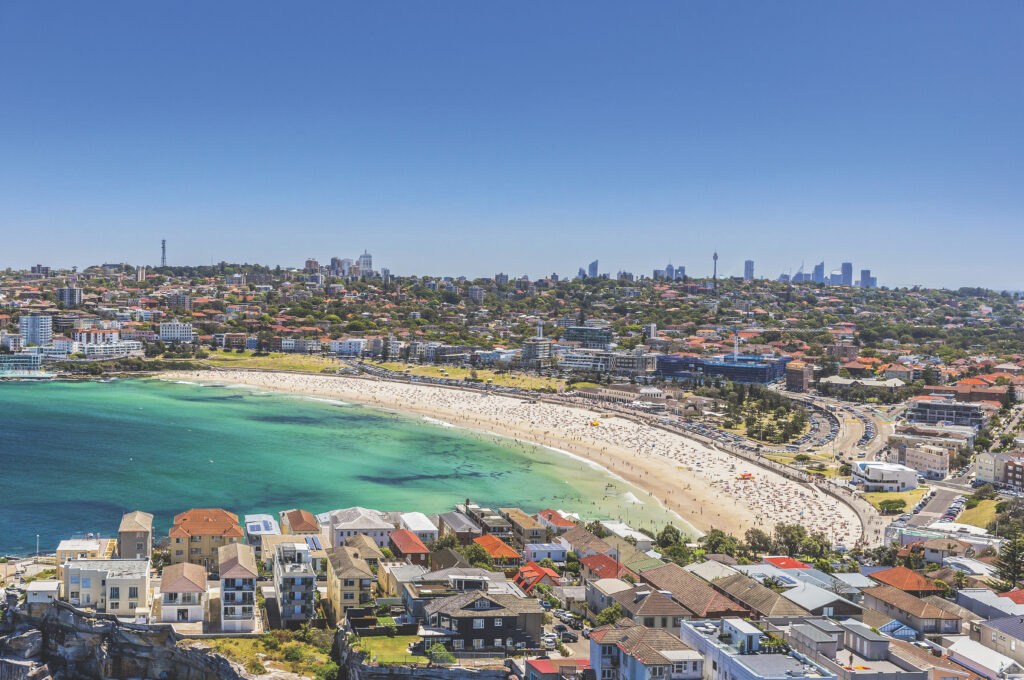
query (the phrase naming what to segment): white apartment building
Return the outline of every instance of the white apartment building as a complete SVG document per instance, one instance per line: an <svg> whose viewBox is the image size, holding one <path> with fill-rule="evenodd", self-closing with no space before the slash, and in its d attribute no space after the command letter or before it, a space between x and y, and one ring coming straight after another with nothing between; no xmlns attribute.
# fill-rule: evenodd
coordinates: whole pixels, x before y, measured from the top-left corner
<svg viewBox="0 0 1024 680"><path fill-rule="evenodd" d="M927 479L941 480L948 476L950 471L950 458L956 451L944 447L931 445L920 445L915 447L907 447L900 455L901 463L915 470Z"/></svg>
<svg viewBox="0 0 1024 680"><path fill-rule="evenodd" d="M438 528L432 524L426 515L420 512L410 512L406 513L402 513L399 518L399 526L412 532L425 544L436 541L438 537Z"/></svg>
<svg viewBox="0 0 1024 680"><path fill-rule="evenodd" d="M12 352L19 352L23 347L22 338L20 334L10 334L5 331L0 331L0 347L8 350Z"/></svg>
<svg viewBox="0 0 1024 680"><path fill-rule="evenodd" d="M145 609L148 615L150 583L150 559L138 559L72 559L65 562L63 568L64 600L75 606L134 619L142 615Z"/></svg>
<svg viewBox="0 0 1024 680"><path fill-rule="evenodd" d="M141 341L133 340L123 340L116 343L95 345L91 344L83 345L81 350L89 360L96 360L123 357L142 354L143 350Z"/></svg>
<svg viewBox="0 0 1024 680"><path fill-rule="evenodd" d="M83 344L114 344L120 341L119 329L78 328L74 332L74 340Z"/></svg>
<svg viewBox="0 0 1024 680"><path fill-rule="evenodd" d="M193 342L196 335L194 331L191 323L175 321L160 323L159 339L166 343L171 343L175 342L184 343L189 343Z"/></svg>
<svg viewBox="0 0 1024 680"><path fill-rule="evenodd" d="M205 620L208 597L207 576L206 569L200 565L188 563L181 563L167 566L162 570L160 588L160 600L161 606L160 621L184 623L201 622Z"/></svg>

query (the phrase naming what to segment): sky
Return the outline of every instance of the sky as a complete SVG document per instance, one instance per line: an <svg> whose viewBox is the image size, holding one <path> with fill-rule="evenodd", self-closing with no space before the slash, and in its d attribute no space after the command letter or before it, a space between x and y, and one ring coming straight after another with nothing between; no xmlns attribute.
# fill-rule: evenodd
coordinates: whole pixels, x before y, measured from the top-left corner
<svg viewBox="0 0 1024 680"><path fill-rule="evenodd" d="M935 0L894 2L600 2L263 2L257 1L95 2L0 1L0 267L90 265L105 262L158 265L160 239L167 238L170 265L251 262L299 266L308 258L355 257L365 249L393 273L466 276L570 274L598 258L601 272L647 274L671 261L695 277L711 274L711 252L719 252L719 275L742 274L744 259L754 259L757 276L776 277L824 261L828 272L846 261L871 270L881 284L1024 289L1020 260L1024 240L1024 3L1014 0L977 3Z"/></svg>

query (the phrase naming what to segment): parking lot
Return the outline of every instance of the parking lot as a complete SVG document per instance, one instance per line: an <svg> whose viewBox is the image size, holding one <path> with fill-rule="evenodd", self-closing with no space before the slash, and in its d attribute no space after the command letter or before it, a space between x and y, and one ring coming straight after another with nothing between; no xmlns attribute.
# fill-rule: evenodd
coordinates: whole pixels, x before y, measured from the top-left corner
<svg viewBox="0 0 1024 680"><path fill-rule="evenodd" d="M914 514L908 523L910 526L919 527L923 527L938 522L954 501L961 494L957 491L939 488L941 489L935 489L935 494L926 504L919 513Z"/></svg>

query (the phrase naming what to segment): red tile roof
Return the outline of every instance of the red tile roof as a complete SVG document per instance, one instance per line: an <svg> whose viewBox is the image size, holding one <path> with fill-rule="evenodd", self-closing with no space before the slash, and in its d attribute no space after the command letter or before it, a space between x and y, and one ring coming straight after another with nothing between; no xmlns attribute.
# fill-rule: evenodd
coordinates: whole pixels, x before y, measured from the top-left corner
<svg viewBox="0 0 1024 680"><path fill-rule="evenodd" d="M429 553L429 551L419 538L412 532L406 529L399 529L390 533L390 539L393 545L404 555Z"/></svg>
<svg viewBox="0 0 1024 680"><path fill-rule="evenodd" d="M482 546L487 552L492 559L520 559L521 555L499 538L491 534L486 534L476 538L475 537L474 542Z"/></svg>
<svg viewBox="0 0 1024 680"><path fill-rule="evenodd" d="M169 537L209 536L242 537L243 532L236 515L225 510L216 508L208 508L204 509L191 509L174 517L174 523L169 532Z"/></svg>
<svg viewBox="0 0 1024 680"><path fill-rule="evenodd" d="M536 514L538 519L542 517L552 525L559 527L571 528L575 526L573 522L563 517L558 511L550 509L546 509Z"/></svg>
<svg viewBox="0 0 1024 680"><path fill-rule="evenodd" d="M780 569L809 569L809 566L793 558L784 556L780 556L776 557L764 557L762 561Z"/></svg>
<svg viewBox="0 0 1024 680"><path fill-rule="evenodd" d="M883 584L891 586L907 592L939 592L941 589L930 582L921 575L903 566L899 566L869 574L869 577Z"/></svg>
<svg viewBox="0 0 1024 680"><path fill-rule="evenodd" d="M631 575L634 579L639 580L638 575L624 566L613 558L604 554L596 554L580 560L581 565L587 568L599 578L620 578L625 575Z"/></svg>

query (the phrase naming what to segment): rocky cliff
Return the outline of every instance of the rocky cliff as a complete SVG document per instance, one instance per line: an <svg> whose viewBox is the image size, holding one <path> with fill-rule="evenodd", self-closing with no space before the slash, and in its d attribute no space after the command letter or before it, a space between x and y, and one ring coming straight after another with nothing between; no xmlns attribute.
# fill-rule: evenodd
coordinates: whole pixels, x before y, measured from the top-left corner
<svg viewBox="0 0 1024 680"><path fill-rule="evenodd" d="M144 678L163 680L241 680L248 677L236 664L197 645L186 648L178 646L178 635L168 626L151 626L121 623L111 616L86 614L64 603L53 603L35 617L17 607L17 591L8 591L3 615L0 619L0 680L94 680Z"/></svg>

